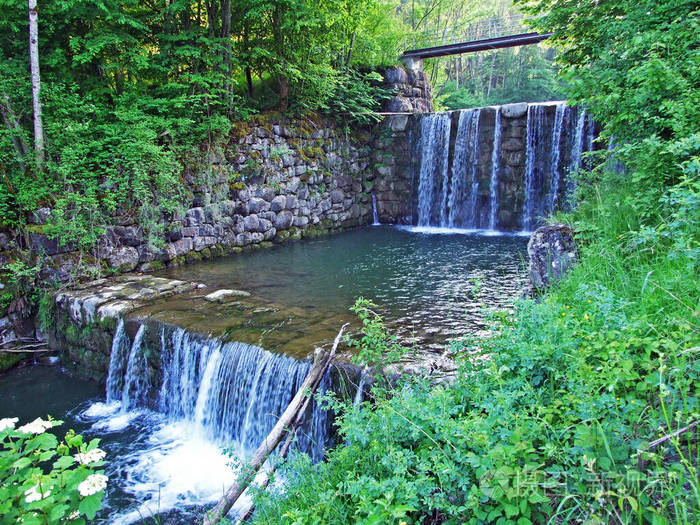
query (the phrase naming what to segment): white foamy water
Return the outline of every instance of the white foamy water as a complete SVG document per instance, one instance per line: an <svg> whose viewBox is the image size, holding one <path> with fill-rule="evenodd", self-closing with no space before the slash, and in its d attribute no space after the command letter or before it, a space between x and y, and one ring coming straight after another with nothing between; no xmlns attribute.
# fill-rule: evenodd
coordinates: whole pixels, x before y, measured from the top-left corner
<svg viewBox="0 0 700 525"><path fill-rule="evenodd" d="M236 461L226 455L220 445L202 436L189 421L167 422L161 414L145 410L123 413L119 412L119 404L94 403L81 414L81 419L85 421L94 420L92 429L113 432L125 431L136 436L132 441L120 442L118 451L108 442L104 445L110 457L107 473L111 484L117 484L123 495L120 499L128 499L131 503L127 505L119 504L122 510L110 515L106 522L113 525L124 525L141 522L144 518L173 510L198 505L209 505L218 501L235 479L236 471L232 464ZM237 506L242 506L247 502L244 496ZM248 451L238 451L242 457L247 457Z"/></svg>
<svg viewBox="0 0 700 525"><path fill-rule="evenodd" d="M437 235L473 235L495 237L502 237L513 236L530 235L531 232L506 232L494 230L482 229L451 228L447 227L421 226L396 226L397 229L414 233Z"/></svg>

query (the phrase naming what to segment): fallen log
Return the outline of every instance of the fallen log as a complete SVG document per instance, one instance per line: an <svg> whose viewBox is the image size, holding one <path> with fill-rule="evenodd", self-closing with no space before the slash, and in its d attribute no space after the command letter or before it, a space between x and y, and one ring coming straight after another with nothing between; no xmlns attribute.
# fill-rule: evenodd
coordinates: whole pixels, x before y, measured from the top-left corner
<svg viewBox="0 0 700 525"><path fill-rule="evenodd" d="M287 438L283 452L287 453L292 442L294 433L303 419L303 414L320 383L334 357L343 334L349 324L344 324L335 339L331 350L326 353L320 352L316 354L312 367L298 391L273 428L257 449L251 460L242 472L240 477L211 511L207 512L203 520L203 525L215 525L226 515L254 479L256 474L287 432ZM246 514L253 509L249 508Z"/></svg>
<svg viewBox="0 0 700 525"><path fill-rule="evenodd" d="M8 348L0 348L0 353L35 353L51 352L55 351L50 349L46 346L32 345L27 345L27 346Z"/></svg>

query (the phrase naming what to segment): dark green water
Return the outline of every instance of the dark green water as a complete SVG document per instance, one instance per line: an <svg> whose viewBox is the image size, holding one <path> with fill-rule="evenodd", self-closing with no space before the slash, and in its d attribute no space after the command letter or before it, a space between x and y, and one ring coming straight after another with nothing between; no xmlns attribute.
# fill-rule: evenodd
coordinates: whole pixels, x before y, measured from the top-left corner
<svg viewBox="0 0 700 525"><path fill-rule="evenodd" d="M179 309L183 315L173 321L190 325L193 330L204 325L231 338L260 344L268 349L303 354L321 341L331 339L341 324L354 318L347 310L359 296L371 299L388 322L404 336L437 346L452 338L483 331L485 314L491 309L508 306L523 286L526 238L515 236L489 236L476 233L423 233L387 226L364 228L336 235L258 250L245 255L222 258L159 272L160 276L206 283L210 289L229 288L247 290L281 315L272 315L259 322L243 326L230 315L195 311L191 305L168 300L168 310ZM262 340L251 337L250 330L272 334Z"/></svg>

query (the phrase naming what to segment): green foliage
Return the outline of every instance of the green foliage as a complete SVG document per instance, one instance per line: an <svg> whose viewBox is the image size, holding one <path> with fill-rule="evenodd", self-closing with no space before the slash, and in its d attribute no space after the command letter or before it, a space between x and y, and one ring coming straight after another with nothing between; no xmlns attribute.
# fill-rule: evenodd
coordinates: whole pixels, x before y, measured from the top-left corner
<svg viewBox="0 0 700 525"><path fill-rule="evenodd" d="M349 346L356 349L352 358L353 362L361 366L374 368L382 372L387 366L397 363L408 351L399 341L397 337L389 332L381 317L374 309L378 306L369 300L360 297L350 309L358 317L362 324L361 337L357 339L347 335L346 339Z"/></svg>
<svg viewBox="0 0 700 525"><path fill-rule="evenodd" d="M39 419L15 430L16 418L0 419L0 517L0 522L4 524L21 522L29 524L40 524L66 522L81 524L93 519L100 508L106 480L102 471L104 453L97 448L100 441L96 439L84 444L82 437L69 431L61 442L51 433L45 431L59 425L62 421L44 421Z"/></svg>
<svg viewBox="0 0 700 525"><path fill-rule="evenodd" d="M36 282L39 272L39 267L35 265L26 257L24 258L19 257L11 261L0 267L0 276L4 287L1 291L0 296L0 313L4 310L15 297L27 297L31 301L38 300L40 292L36 286Z"/></svg>
<svg viewBox="0 0 700 525"><path fill-rule="evenodd" d="M3 68L0 84L3 118L0 135L0 227L22 231L36 208L47 206L54 210L43 232L84 249L96 249L106 225L133 219L143 226L149 243L157 248L164 240L161 224L176 213L186 201L181 176L185 164L195 167L218 142L226 140L232 120L247 118L258 109L268 109L273 103L283 110L328 112L345 120L367 122L378 105L378 92L369 87L371 79L356 72L350 65L371 66L377 62L366 40L382 29L371 25L391 11L386 4L373 0L248 0L236 3L214 0L205 6L180 0L145 3L134 0L83 1L48 1L41 5L39 24L43 111L47 161L38 167L31 153L32 112L26 4L0 0L0 58ZM252 93L254 76L266 81L269 92ZM244 77L251 79L250 87L237 81Z"/></svg>
<svg viewBox="0 0 700 525"><path fill-rule="evenodd" d="M533 102L553 100L565 98L561 83L558 79L556 69L551 59L547 59L547 49L542 45L494 51L484 58L484 67L473 66L466 68L470 75L462 72L459 84L449 76L440 88L437 103L448 110L516 102Z"/></svg>

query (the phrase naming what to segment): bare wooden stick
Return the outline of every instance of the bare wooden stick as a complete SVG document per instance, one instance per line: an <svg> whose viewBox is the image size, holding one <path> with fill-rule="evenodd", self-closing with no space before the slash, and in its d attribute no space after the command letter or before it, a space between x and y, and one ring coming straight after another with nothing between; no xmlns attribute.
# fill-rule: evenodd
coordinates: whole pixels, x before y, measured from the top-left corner
<svg viewBox="0 0 700 525"><path fill-rule="evenodd" d="M319 353L315 358L311 369L298 391L273 428L258 448L240 477L211 511L207 512L203 521L203 525L215 525L224 517L254 479L256 474L280 442L287 431L289 431L288 441L291 445L291 437L301 417L300 413L308 404L335 355L342 336L348 325L347 322L340 330L334 341L332 349L326 354Z"/></svg>
<svg viewBox="0 0 700 525"><path fill-rule="evenodd" d="M700 424L700 421L695 421L687 426L676 431L672 433L662 437L654 441L649 444L649 449L654 448L659 445L686 432L695 428Z"/></svg>
<svg viewBox="0 0 700 525"><path fill-rule="evenodd" d="M244 508L240 511L238 520L235 525L242 525L252 514L255 506L253 500L251 499ZM279 455L281 459L285 459L293 441L295 433L290 430L286 440L281 449ZM258 489L263 490L267 487L271 479L272 474L276 471L277 465L275 465L263 476L258 485Z"/></svg>
<svg viewBox="0 0 700 525"><path fill-rule="evenodd" d="M308 396L299 412L295 421L288 433L287 439L280 450L279 456L280 460L286 458L294 438L296 430L300 427L303 422L304 415L312 397ZM252 500L243 508L239 514L239 518L235 525L241 525L251 516L254 509L254 502ZM273 465L269 471L265 473L258 485L258 489L263 490L267 487L274 472L276 471L277 465ZM313 390L317 390L319 384L325 374L325 372L319 376L319 381Z"/></svg>

